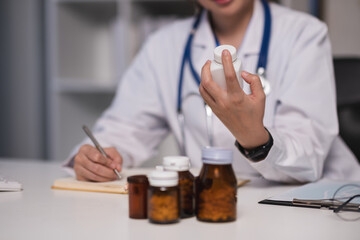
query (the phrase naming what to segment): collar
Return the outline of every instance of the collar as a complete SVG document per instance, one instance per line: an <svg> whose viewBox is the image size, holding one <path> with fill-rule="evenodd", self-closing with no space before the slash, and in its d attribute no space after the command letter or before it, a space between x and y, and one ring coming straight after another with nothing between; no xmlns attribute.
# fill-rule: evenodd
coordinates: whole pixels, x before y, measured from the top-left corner
<svg viewBox="0 0 360 240"><path fill-rule="evenodd" d="M254 6L253 13L244 36L244 38L239 50L237 53L244 56L254 54L259 54L260 50L263 32L264 24L264 18L263 7L260 0L254 0ZM204 50L203 54L210 51L212 54L212 50L216 47L214 36L210 24L208 20L208 13L209 12L205 11L201 19L198 30L195 34L193 41L193 48L199 48ZM200 56L193 56L194 60L200 58Z"/></svg>

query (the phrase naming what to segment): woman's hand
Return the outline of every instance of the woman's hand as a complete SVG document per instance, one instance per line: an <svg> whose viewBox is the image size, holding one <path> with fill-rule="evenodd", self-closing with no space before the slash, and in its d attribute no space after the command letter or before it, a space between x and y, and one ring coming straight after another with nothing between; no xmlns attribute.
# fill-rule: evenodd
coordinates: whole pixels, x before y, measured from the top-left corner
<svg viewBox="0 0 360 240"><path fill-rule="evenodd" d="M226 81L227 90L223 90L220 86L213 81L210 70L210 66L211 62L209 61L203 66L201 74L201 82L199 90L202 97L216 115L230 131L235 137L242 147L249 150L264 144L269 140L269 136L263 125L263 121L265 106L265 94L263 90L261 82L258 76L244 71L241 74L244 80L250 85L251 93L250 95L245 94L239 84L234 70L230 53L225 49L222 54L222 59Z"/></svg>
<svg viewBox="0 0 360 240"><path fill-rule="evenodd" d="M83 181L91 181L102 182L116 180L118 176L114 173L114 169L117 169L120 173L122 165L122 158L118 151L114 147L108 148L104 148L104 150L109 157L110 158L105 158L96 148L90 145L86 144L81 146L79 150L74 159L74 170L76 174L76 179Z"/></svg>

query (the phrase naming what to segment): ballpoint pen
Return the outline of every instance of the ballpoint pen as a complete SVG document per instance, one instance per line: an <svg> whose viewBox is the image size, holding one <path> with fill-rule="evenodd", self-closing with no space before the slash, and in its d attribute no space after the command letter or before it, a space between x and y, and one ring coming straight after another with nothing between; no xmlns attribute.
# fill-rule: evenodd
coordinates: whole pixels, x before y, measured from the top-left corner
<svg viewBox="0 0 360 240"><path fill-rule="evenodd" d="M95 146L105 158L109 158L109 157L105 152L93 135L89 128L85 125L83 125L83 129L84 131L94 144ZM120 174L117 169L113 168L115 169L113 169L115 173L118 177L120 179L122 178Z"/></svg>

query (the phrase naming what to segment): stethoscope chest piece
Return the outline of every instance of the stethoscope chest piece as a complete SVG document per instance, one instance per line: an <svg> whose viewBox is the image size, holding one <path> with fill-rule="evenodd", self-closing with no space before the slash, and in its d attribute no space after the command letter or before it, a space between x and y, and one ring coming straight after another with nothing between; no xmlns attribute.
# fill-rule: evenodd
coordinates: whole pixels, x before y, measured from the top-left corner
<svg viewBox="0 0 360 240"><path fill-rule="evenodd" d="M268 96L270 94L271 90L271 86L269 82L266 78L265 69L261 67L257 69L257 75L259 76L265 95Z"/></svg>

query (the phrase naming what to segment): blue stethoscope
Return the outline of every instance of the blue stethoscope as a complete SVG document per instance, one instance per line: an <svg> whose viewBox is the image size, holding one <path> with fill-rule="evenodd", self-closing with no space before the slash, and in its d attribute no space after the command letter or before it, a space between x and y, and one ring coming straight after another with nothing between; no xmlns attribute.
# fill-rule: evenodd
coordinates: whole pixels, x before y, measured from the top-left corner
<svg viewBox="0 0 360 240"><path fill-rule="evenodd" d="M181 64L178 88L177 108L177 112L178 118L180 125L182 138L183 142L180 150L182 154L186 154L185 147L185 120L184 115L182 111L182 90L185 64L188 62L189 67L192 74L196 83L199 85L201 80L199 74L196 72L192 63L191 54L191 47L193 38L197 30L202 16L202 12L200 12L194 22L186 43ZM266 80L266 70L268 51L270 39L271 25L271 16L270 9L269 5L266 0L261 0L263 6L264 12L264 25L263 36L260 51L257 67L256 71L261 81L265 94L268 95L271 90L270 82ZM208 138L209 138L209 146L213 146L214 137L212 131L212 116L213 114L211 108L205 103L206 122ZM215 34L214 35L216 46L219 46L220 44ZM193 95L199 95L196 93L191 93L184 97L184 99Z"/></svg>

